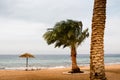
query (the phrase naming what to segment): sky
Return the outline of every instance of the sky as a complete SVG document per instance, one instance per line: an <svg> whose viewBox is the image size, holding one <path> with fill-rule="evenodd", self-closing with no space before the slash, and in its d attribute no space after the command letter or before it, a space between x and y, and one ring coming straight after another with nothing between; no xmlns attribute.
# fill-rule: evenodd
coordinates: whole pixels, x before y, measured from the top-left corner
<svg viewBox="0 0 120 80"><path fill-rule="evenodd" d="M82 21L84 29L87 28L89 28L89 32L91 35L91 24L93 8L93 0L0 0L0 54L21 54L26 52L34 54L70 54L70 49L68 48L54 48L54 44L52 45L47 45L46 41L44 40L43 35L47 30L47 28L50 28L54 26L56 22L63 20L71 19L74 20ZM120 35L119 37L120 31L120 26L119 28L120 22L119 23L120 15L120 8L119 6L120 0L108 0L107 3L107 15L105 33L104 43L105 45L105 50L104 48L105 53L119 53L120 55ZM80 54L89 54L90 52L90 38L92 37L88 37L77 49L77 53Z"/></svg>

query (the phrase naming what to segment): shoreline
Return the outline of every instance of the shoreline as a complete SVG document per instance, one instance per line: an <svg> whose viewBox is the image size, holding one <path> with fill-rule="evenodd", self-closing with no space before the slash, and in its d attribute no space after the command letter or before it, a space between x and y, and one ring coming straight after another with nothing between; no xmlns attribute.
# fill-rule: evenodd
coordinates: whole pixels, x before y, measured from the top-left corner
<svg viewBox="0 0 120 80"><path fill-rule="evenodd" d="M31 70L31 69L35 70L48 69L60 69L71 68L71 66L66 66L68 67L63 66L59 66L51 67L38 67L32 66L34 67L28 67L27 69ZM27 68L25 67L1 67L0 70L25 70ZM110 63L112 64L105 64L105 67L109 67L115 65L115 66L120 65L120 64L116 64ZM85 69L83 68L89 68L90 70L89 66L90 67L89 65L83 65L81 66L78 67Z"/></svg>
<svg viewBox="0 0 120 80"><path fill-rule="evenodd" d="M32 70L28 71L22 70L0 70L0 80L89 80L89 69L90 70L89 66L80 66L80 69L85 72L86 70L88 73L83 73L67 74L63 74L63 72L67 72L71 70L71 67L65 68L48 69ZM120 80L120 64L114 64L110 65L106 65L105 67L106 75L108 79L109 80Z"/></svg>

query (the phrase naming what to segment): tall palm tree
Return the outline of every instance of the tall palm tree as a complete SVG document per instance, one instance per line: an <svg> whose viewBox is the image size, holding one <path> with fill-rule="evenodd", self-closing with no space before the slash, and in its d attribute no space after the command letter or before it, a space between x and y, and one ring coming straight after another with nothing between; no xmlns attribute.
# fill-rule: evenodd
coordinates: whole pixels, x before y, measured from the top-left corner
<svg viewBox="0 0 120 80"><path fill-rule="evenodd" d="M94 7L93 11L92 24L92 29L91 44L90 59L90 80L106 80L105 72L104 63L104 34L106 15L106 0L94 0Z"/></svg>
<svg viewBox="0 0 120 80"><path fill-rule="evenodd" d="M71 51L72 69L73 70L69 72L74 73L83 72L79 70L81 69L77 66L76 56L77 54L76 50L79 45L89 36L88 29L84 29L86 30L82 31L82 22L80 21L68 20L66 21L61 21L55 24L54 28L52 28L48 29L48 30L43 36L46 41L47 41L48 45L55 43L55 47L58 47L63 46L63 48L68 47L70 47Z"/></svg>

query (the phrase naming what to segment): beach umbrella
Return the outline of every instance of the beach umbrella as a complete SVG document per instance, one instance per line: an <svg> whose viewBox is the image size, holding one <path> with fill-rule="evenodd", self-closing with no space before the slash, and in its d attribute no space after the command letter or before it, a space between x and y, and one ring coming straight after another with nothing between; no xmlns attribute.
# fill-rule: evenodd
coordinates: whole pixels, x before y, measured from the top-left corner
<svg viewBox="0 0 120 80"><path fill-rule="evenodd" d="M25 53L21 55L18 57L25 58L26 58L26 67L28 67L28 58L33 58L35 57L31 54L29 53ZM27 70L27 69L26 68L26 70Z"/></svg>

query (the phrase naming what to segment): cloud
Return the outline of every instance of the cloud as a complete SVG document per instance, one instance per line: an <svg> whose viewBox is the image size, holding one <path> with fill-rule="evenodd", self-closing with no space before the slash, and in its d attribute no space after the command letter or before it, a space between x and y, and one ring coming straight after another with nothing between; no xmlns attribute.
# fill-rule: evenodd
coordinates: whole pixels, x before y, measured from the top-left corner
<svg viewBox="0 0 120 80"><path fill-rule="evenodd" d="M68 1L70 0L33 0L35 1L31 0L4 0L4 1L2 0L1 2L2 6L0 10L2 12L1 14L0 12L1 16L8 17L12 18L32 21L51 23L55 23L57 21L63 20L68 18L75 19L82 19L84 16L84 18L88 18L88 16L86 15L90 15L92 7L92 4L88 4L92 1L86 1L88 2L84 1L80 2L79 0L73 1L75 0ZM87 13L86 12L87 10Z"/></svg>
<svg viewBox="0 0 120 80"><path fill-rule="evenodd" d="M17 20L13 20L9 19L11 20L7 19L0 19L1 28L0 31L1 37L6 37L7 36L8 37L13 37L13 39L17 37L19 38L20 36L24 36L24 37L32 35L30 36L33 36L42 34L42 32L46 30L48 26L46 24L40 23L34 23L26 22ZM8 38L10 39L12 38Z"/></svg>
<svg viewBox="0 0 120 80"><path fill-rule="evenodd" d="M36 52L43 51L43 53L48 53L50 50L53 54L54 50L57 54L59 51L63 51L65 53L62 48L58 49L54 49L54 45L48 46L46 42L44 40L42 36L46 31L47 28L52 27L53 27L55 23L59 21L68 19L81 20L83 23L84 28L89 28L90 34L91 32L91 23L93 4L93 0L0 0L0 44L1 44L0 48L0 52L3 52L7 50L12 52L13 53L25 51L32 51ZM120 33L119 31L120 27L119 29L120 22L119 24L120 9L119 6L120 0L111 0L107 2L107 20L105 31L105 48L107 51L108 52L116 52L114 51L120 52L119 48L120 44L119 42L120 38L118 37ZM78 52L87 53L89 53L90 38L89 40L87 39L79 49ZM116 47L117 45L117 49ZM47 52L46 50L47 48Z"/></svg>
<svg viewBox="0 0 120 80"><path fill-rule="evenodd" d="M13 50L12 51L16 50L15 51L17 50L18 51L21 50L19 51L31 50L29 51L34 50L39 50L40 47L41 49L44 44L42 43L45 43L42 36L43 34L46 30L48 26L46 24L38 23L32 23L23 21L8 19L0 19L0 23L2 27L0 27L0 42L1 46L0 47L0 51L4 51L2 50L7 51L5 50L9 51Z"/></svg>

